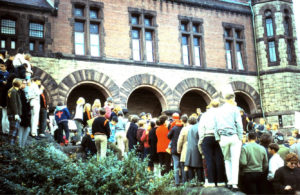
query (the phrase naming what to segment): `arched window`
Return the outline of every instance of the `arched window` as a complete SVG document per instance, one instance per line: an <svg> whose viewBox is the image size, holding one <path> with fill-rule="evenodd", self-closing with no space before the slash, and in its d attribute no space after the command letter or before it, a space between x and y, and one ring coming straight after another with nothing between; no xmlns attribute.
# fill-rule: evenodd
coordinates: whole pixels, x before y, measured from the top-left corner
<svg viewBox="0 0 300 195"><path fill-rule="evenodd" d="M283 21L284 33L286 44L287 60L289 63L290 64L295 64L296 60L295 53L294 43L292 27L291 18L289 10L285 9L284 12L283 17Z"/></svg>
<svg viewBox="0 0 300 195"><path fill-rule="evenodd" d="M272 10L267 10L264 12L265 22L265 32L267 39L268 57L269 65L271 65L277 62L276 47L276 43L274 29L273 15L271 11Z"/></svg>

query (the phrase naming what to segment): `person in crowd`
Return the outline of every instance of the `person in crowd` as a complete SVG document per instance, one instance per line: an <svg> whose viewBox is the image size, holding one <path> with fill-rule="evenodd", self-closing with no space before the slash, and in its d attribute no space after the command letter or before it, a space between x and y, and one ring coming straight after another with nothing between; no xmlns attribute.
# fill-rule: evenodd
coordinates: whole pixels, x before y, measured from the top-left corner
<svg viewBox="0 0 300 195"><path fill-rule="evenodd" d="M275 178L274 177L276 170L283 166L284 166L284 162L282 158L281 158L277 152L278 152L279 148L278 144L274 143L271 143L268 148L269 152L272 156L270 159L269 164L269 166L268 177L267 177L269 181L271 181Z"/></svg>
<svg viewBox="0 0 300 195"><path fill-rule="evenodd" d="M112 97L108 97L105 103L104 107L106 111L105 117L108 119L110 119L112 110L114 106L113 105L113 98Z"/></svg>
<svg viewBox="0 0 300 195"><path fill-rule="evenodd" d="M118 114L118 121L115 127L116 132L115 136L116 138L117 146L121 151L122 157L124 156L125 152L125 146L127 138L126 137L125 130L126 126L126 122L124 118L124 115L122 111L119 111Z"/></svg>
<svg viewBox="0 0 300 195"><path fill-rule="evenodd" d="M31 110L31 135L35 138L38 134L37 130L38 126L40 110L40 96L42 93L44 88L43 86L39 87L41 85L41 81L40 78L36 77L34 77L31 82L28 89L28 98L30 102Z"/></svg>
<svg viewBox="0 0 300 195"><path fill-rule="evenodd" d="M171 151L173 163L174 173L175 181L175 185L179 186L180 182L180 178L179 174L180 168L180 156L178 152L177 151L177 145L179 136L184 124L183 124L182 120L186 120L187 120L185 114L184 116L181 120L177 120L173 127L168 134L168 139L172 140L171 141Z"/></svg>
<svg viewBox="0 0 300 195"><path fill-rule="evenodd" d="M270 155L268 148L269 144L271 144L272 140L272 135L270 133L266 132L267 133L264 133L260 136L259 141L260 145L262 145L265 149L267 153L268 157L269 160L271 157L271 153Z"/></svg>
<svg viewBox="0 0 300 195"><path fill-rule="evenodd" d="M110 136L108 140L108 148L114 152L116 155L117 153L118 160L121 160L122 158L122 154L121 150L117 147L115 143L116 143L115 135L116 133L116 128L115 130L116 125L118 122L118 118L117 116L113 116L110 122L109 123L111 132Z"/></svg>
<svg viewBox="0 0 300 195"><path fill-rule="evenodd" d="M143 159L144 153L144 143L141 139L144 132L145 132L145 128L146 122L144 119L140 119L138 122L138 127L136 136L137 138L137 148L138 156L142 159Z"/></svg>
<svg viewBox="0 0 300 195"><path fill-rule="evenodd" d="M297 141L295 137L291 136L287 137L288 146L289 148L294 145Z"/></svg>
<svg viewBox="0 0 300 195"><path fill-rule="evenodd" d="M77 129L77 133L78 133L79 140L81 140L83 129L83 117L84 109L85 99L83 97L79 97L77 101L76 102L76 107L74 119Z"/></svg>
<svg viewBox="0 0 300 195"><path fill-rule="evenodd" d="M40 110L39 119L39 123L38 127L39 125L38 132L40 137L45 137L45 133L47 126L47 112L48 106L45 94L43 91L40 96Z"/></svg>
<svg viewBox="0 0 300 195"><path fill-rule="evenodd" d="M279 125L276 123L274 123L274 125L273 123L270 131L272 132L272 136L274 137L277 132L278 134L278 129Z"/></svg>
<svg viewBox="0 0 300 195"><path fill-rule="evenodd" d="M278 154L279 154L282 159L285 159L286 156L289 152L289 148L285 146L284 145L284 135L281 133L276 133L274 138L274 142L278 144L279 146Z"/></svg>
<svg viewBox="0 0 300 195"><path fill-rule="evenodd" d="M92 118L91 104L87 103L84 105L83 121L84 128L85 127L89 126L88 125L87 121L91 120Z"/></svg>
<svg viewBox="0 0 300 195"><path fill-rule="evenodd" d="M171 158L170 154L166 152L166 150L168 147L170 141L167 136L169 131L168 130L166 120L167 122L168 117L165 115L161 115L159 118L160 127L159 125L157 129L156 128L157 144L157 151L160 164L161 168L161 174L162 176L169 172L170 170Z"/></svg>
<svg viewBox="0 0 300 195"><path fill-rule="evenodd" d="M13 87L8 91L7 108L7 112L10 126L9 137L10 144L13 145L15 144L16 138L20 125L21 120L20 116L22 115L22 105L20 96L19 92L18 92L22 84L22 80L17 78L13 80Z"/></svg>
<svg viewBox="0 0 300 195"><path fill-rule="evenodd" d="M285 159L286 165L276 170L273 182L273 186L276 194L295 194L296 191L300 191L300 168L296 167L299 161L298 156L294 153L290 153L286 155Z"/></svg>
<svg viewBox="0 0 300 195"><path fill-rule="evenodd" d="M143 159L147 158L150 153L149 137L149 133L151 129L151 126L147 126L147 127L143 133L141 139L141 140L143 144L144 151L143 152ZM144 122L146 123L145 125L146 127L147 121Z"/></svg>
<svg viewBox="0 0 300 195"><path fill-rule="evenodd" d="M249 116L248 118L249 120L247 124L247 128L246 132L249 133L247 132L253 131L256 129L254 128L256 124L255 123L253 120L253 118Z"/></svg>
<svg viewBox="0 0 300 195"><path fill-rule="evenodd" d="M25 60L26 67L25 74L25 78L26 80L30 80L32 75L33 75L32 66L31 62L30 64L32 58L30 54L25 54L24 58Z"/></svg>
<svg viewBox="0 0 300 195"><path fill-rule="evenodd" d="M105 114L106 112L104 108L100 108L99 112L100 116L96 117L93 122L92 127L92 134L94 135L96 148L97 150L97 161L106 157L107 147L107 142L110 137L111 132L110 130L109 121L105 118Z"/></svg>
<svg viewBox="0 0 300 195"><path fill-rule="evenodd" d="M58 143L62 146L69 143L65 143L65 141L63 138L63 131L65 132L66 140L69 140L69 132L68 121L70 118L70 113L67 107L62 104L64 103L60 102L57 105L56 109L54 113L56 122L58 125Z"/></svg>
<svg viewBox="0 0 300 195"><path fill-rule="evenodd" d="M244 110L245 109L240 108L240 113L242 121L243 126L243 130L245 134L247 131L247 125L249 121L249 119L247 115Z"/></svg>
<svg viewBox="0 0 300 195"><path fill-rule="evenodd" d="M147 125L150 126L150 123L152 119L152 117L151 113L147 113L146 115Z"/></svg>
<svg viewBox="0 0 300 195"><path fill-rule="evenodd" d="M7 113L7 81L9 76L9 72L7 71L7 67L3 60L1 59L4 59L3 55L5 55L4 50L1 50L0 55L0 94L0 106L2 109L2 118L1 122L2 126L2 133L4 134L8 134L9 132L9 123Z"/></svg>
<svg viewBox="0 0 300 195"><path fill-rule="evenodd" d="M5 60L7 61L4 60L7 67L7 71L11 74L15 74L15 68L13 64L13 61L15 56L11 55L9 55L8 59Z"/></svg>
<svg viewBox="0 0 300 195"><path fill-rule="evenodd" d="M118 117L118 112L123 110L122 109L118 104L117 106L115 106L112 110L110 117L109 121L110 119L111 121L114 116Z"/></svg>
<svg viewBox="0 0 300 195"><path fill-rule="evenodd" d="M22 85L19 91L20 95L21 102L22 106L22 112L20 126L18 133L19 143L19 147L20 147L24 148L29 134L30 132L30 123L31 119L30 104L27 100L25 94L24 88L28 86L25 85L27 85L26 80L22 80Z"/></svg>
<svg viewBox="0 0 300 195"><path fill-rule="evenodd" d="M56 122L54 113L55 109L55 107L51 107L49 108L48 117L49 118L48 129L50 130L50 134L54 136L54 131L55 133L58 128L58 124Z"/></svg>
<svg viewBox="0 0 300 195"><path fill-rule="evenodd" d="M192 116L190 117L189 118L189 124L191 124L191 127L188 133L187 142L187 149L186 153L185 166L188 167L188 176L189 180L191 180L195 177L195 173L197 174L198 180L199 182L204 183L204 179L203 164L202 156L199 151L198 146L199 138L198 129L197 118L193 116Z"/></svg>
<svg viewBox="0 0 300 195"><path fill-rule="evenodd" d="M155 120L157 121L151 121L150 124L151 129L149 133L149 138L150 152L148 168L149 170L154 171L154 165L158 163L157 146L157 138L156 134L157 126L159 126L159 120Z"/></svg>
<svg viewBox="0 0 300 195"><path fill-rule="evenodd" d="M198 143L201 147L203 154L205 158L207 169L207 180L209 180L205 182L205 187L214 187L217 182L217 186L225 186L226 178L225 171L224 158L219 143L215 139L214 133L216 128L215 117L218 108L220 103L216 100L212 100L210 104L207 108L207 110L202 116L198 126L199 141Z"/></svg>
<svg viewBox="0 0 300 195"><path fill-rule="evenodd" d="M1 49L0 52L0 62L2 59L3 63L6 62L6 58L8 54L7 50Z"/></svg>
<svg viewBox="0 0 300 195"><path fill-rule="evenodd" d="M299 156L297 157L300 157L300 140L299 136L295 139L297 139L297 142L291 146L290 147L290 151L291 153L295 153Z"/></svg>
<svg viewBox="0 0 300 195"><path fill-rule="evenodd" d="M263 180L263 172L267 170L268 168L268 159L266 151L264 147L256 143L256 132L253 131L248 133L248 143L242 147L240 159L240 164L242 168L244 174L243 178L245 186L244 185L246 194L261 194L263 191L264 186L261 184L265 183L261 180Z"/></svg>
<svg viewBox="0 0 300 195"><path fill-rule="evenodd" d="M202 116L202 113L201 108L196 108L197 120L199 122Z"/></svg>
<svg viewBox="0 0 300 195"><path fill-rule="evenodd" d="M137 144L137 131L138 127L136 123L138 122L139 118L139 117L135 115L131 117L131 120L130 125L126 134L127 140L128 138L129 151L133 150Z"/></svg>
<svg viewBox="0 0 300 195"><path fill-rule="evenodd" d="M187 139L188 133L191 127L192 126L188 123L188 119L187 115L182 115L182 122L184 127L182 129L179 135L178 141L177 144L177 151L180 155L180 163L182 179L182 183L183 183L187 182L188 172L188 168L184 166L185 161L186 157L187 145Z"/></svg>
<svg viewBox="0 0 300 195"><path fill-rule="evenodd" d="M231 95L230 93L224 94L225 98L225 102L218 110L218 114L217 112L216 117L217 127L215 133L215 138L219 143L221 147L225 162L225 168L229 187L234 190L238 190L238 185L237 187L238 182L239 168L239 161L242 144L243 132L243 127L241 118L239 110L236 105L235 101L235 97L232 91Z"/></svg>
<svg viewBox="0 0 300 195"><path fill-rule="evenodd" d="M100 99L95 99L93 104L92 107L92 118L94 118L98 116L100 116L101 103Z"/></svg>
<svg viewBox="0 0 300 195"><path fill-rule="evenodd" d="M81 144L81 145L86 156L92 155L92 156L97 153L97 151L95 143L94 135L92 133L91 135L90 129L86 129L86 131L82 139Z"/></svg>
<svg viewBox="0 0 300 195"><path fill-rule="evenodd" d="M23 49L24 48L19 47L21 48L18 48L17 54L15 56L13 62L14 67L17 68L19 66L24 65L22 64L26 63L25 58L25 53Z"/></svg>
<svg viewBox="0 0 300 195"><path fill-rule="evenodd" d="M258 135L258 139L263 133L267 132L267 129L265 123L265 119L261 118L259 121L259 122L258 126L257 124L255 128Z"/></svg>

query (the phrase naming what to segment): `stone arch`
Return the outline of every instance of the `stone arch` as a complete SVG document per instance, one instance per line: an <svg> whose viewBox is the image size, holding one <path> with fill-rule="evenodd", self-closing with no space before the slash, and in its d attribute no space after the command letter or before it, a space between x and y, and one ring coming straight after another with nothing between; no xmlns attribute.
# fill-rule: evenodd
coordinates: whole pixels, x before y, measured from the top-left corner
<svg viewBox="0 0 300 195"><path fill-rule="evenodd" d="M117 104L119 100L119 88L115 82L106 75L104 74L91 69L83 69L71 73L67 76L60 82L58 90L60 98L60 101L67 103L67 98L71 91L79 85L82 84L92 84L96 85L103 90L106 97L111 96Z"/></svg>
<svg viewBox="0 0 300 195"><path fill-rule="evenodd" d="M135 75L129 78L123 83L121 88L120 91L120 103L127 107L127 103L128 99L132 92L139 88L144 87L146 87L151 88L159 100L162 105L163 109L163 111L169 108L169 105L172 101L172 91L169 87L168 84L161 79L154 75L145 73L146 74L143 74Z"/></svg>
<svg viewBox="0 0 300 195"><path fill-rule="evenodd" d="M53 79L51 75L50 75L46 72L38 67L34 66L35 67L32 67L33 72L34 72L33 76L36 77L40 78L41 80L42 85L45 87L46 95L45 93L46 97L48 104L48 105L53 106L56 101L57 101L58 97L58 86L57 82Z"/></svg>
<svg viewBox="0 0 300 195"><path fill-rule="evenodd" d="M173 94L174 98L174 103L176 103L176 106L178 110L183 95L192 90L199 90L203 93L207 95L207 97L211 99L211 98L217 94L217 91L211 84L204 80L199 78L188 78L178 83L174 90ZM208 100L209 99L205 100L208 101Z"/></svg>
<svg viewBox="0 0 300 195"><path fill-rule="evenodd" d="M245 100L248 104L250 108L250 113L252 114L261 112L261 105L260 96L259 94L253 87L246 83L241 81L234 81L230 83L235 93L242 93L246 98Z"/></svg>

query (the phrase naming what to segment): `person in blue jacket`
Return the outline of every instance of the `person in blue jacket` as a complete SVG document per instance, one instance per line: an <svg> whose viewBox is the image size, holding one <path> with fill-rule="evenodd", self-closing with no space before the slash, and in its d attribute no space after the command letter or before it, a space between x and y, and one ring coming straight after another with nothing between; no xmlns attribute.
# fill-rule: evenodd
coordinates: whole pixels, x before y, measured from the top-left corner
<svg viewBox="0 0 300 195"><path fill-rule="evenodd" d="M66 140L69 140L69 134L68 119L70 119L70 113L67 107L62 104L64 103L60 102L57 105L56 109L54 113L56 122L58 125L58 142L63 146L65 143L63 137L63 130L64 130L66 138Z"/></svg>

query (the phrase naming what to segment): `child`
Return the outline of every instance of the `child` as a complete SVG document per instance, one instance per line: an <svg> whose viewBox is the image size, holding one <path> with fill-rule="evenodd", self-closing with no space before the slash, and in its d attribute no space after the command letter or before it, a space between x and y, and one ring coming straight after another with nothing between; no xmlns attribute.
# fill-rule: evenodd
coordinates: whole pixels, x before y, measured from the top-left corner
<svg viewBox="0 0 300 195"><path fill-rule="evenodd" d="M267 177L270 181L274 179L274 176L277 169L285 165L283 160L277 152L278 152L279 148L278 144L273 143L268 146L268 149L269 153L273 156L270 158L269 165L269 172Z"/></svg>

